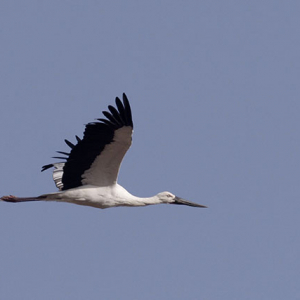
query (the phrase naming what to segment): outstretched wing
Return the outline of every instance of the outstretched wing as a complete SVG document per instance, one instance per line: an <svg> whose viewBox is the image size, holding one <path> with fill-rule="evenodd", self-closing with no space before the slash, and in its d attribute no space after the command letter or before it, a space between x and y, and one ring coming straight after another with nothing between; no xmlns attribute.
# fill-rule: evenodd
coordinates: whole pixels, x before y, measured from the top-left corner
<svg viewBox="0 0 300 300"><path fill-rule="evenodd" d="M77 138L76 146L67 140L64 140L71 149L71 153L59 152L61 154L66 155L66 157L55 157L66 159L65 163L45 165L42 169L43 171L51 167L55 167L53 175L57 187L61 190L65 190L84 185L106 186L116 183L120 166L123 158L130 146L132 139L133 125L130 104L125 94L123 94L123 104L119 98L116 98L116 108L112 106L108 106L109 111L103 111L104 118L98 119L99 122L94 122L87 124L84 133L83 139Z"/></svg>

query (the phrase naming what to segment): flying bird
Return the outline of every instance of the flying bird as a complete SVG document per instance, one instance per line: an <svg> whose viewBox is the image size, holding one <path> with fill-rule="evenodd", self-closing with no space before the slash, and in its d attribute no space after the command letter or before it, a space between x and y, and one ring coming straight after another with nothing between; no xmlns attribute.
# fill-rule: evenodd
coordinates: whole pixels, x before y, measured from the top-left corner
<svg viewBox="0 0 300 300"><path fill-rule="evenodd" d="M59 191L54 193L45 194L35 197L28 197L4 196L0 199L7 202L46 201L51 201L66 202L81 205L89 206L101 209L120 206L142 206L165 203L166 204L173 204L186 205L194 207L207 207L202 205L185 200L168 192L162 192L152 197L142 198L130 194L127 190L117 183L118 174L122 160L127 151L131 147L133 128L132 116L130 105L126 95L123 93L123 103L117 96L116 101L116 107L109 105L108 110L102 112L105 118L101 118L94 122L88 123L85 128L84 134L82 140L76 135L76 145L65 139L66 144L70 147L70 152L56 151L64 157L53 157L58 159L62 159L65 161L42 166L42 172L53 167L53 179Z"/></svg>

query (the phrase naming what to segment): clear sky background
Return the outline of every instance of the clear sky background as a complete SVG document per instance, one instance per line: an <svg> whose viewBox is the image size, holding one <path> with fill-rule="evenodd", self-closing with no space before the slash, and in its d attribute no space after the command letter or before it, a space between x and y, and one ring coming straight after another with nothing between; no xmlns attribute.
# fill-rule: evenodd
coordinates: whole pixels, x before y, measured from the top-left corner
<svg viewBox="0 0 300 300"><path fill-rule="evenodd" d="M65 1L1 1L0 8L0 135L1 139L0 174L0 195L34 196L56 191L50 171L41 173L41 166L53 162L56 150L66 151L65 138L75 142L75 135L83 136L84 124L102 116L101 112L125 91L132 105L135 129L132 147L125 157L118 182L137 196L150 196L166 190L189 200L209 206L205 209L167 205L160 205L143 208L114 208L105 210L60 203L28 203L20 204L0 203L0 298L5 300L60 299L205 299L209 300L272 299L300 299L300 241L299 230L300 110L299 89L300 67L300 1L252 1Z"/></svg>

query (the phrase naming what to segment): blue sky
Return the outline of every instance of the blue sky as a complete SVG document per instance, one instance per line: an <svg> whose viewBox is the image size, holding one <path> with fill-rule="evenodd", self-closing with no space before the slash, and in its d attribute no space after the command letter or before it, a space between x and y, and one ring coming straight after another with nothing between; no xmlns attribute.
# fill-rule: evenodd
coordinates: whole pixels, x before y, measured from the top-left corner
<svg viewBox="0 0 300 300"><path fill-rule="evenodd" d="M79 1L17 1L1 1L0 8L1 47L0 64L0 122L1 152L0 195L32 196L56 191L50 172L40 173L41 165L54 162L55 150L67 151L64 138L75 141L75 135L82 136L84 125L97 117L125 91L131 103L135 128L133 145L125 157L118 182L136 196L150 196L166 190L187 199L210 207L206 209L166 205L141 208L116 208L103 210L60 203L28 203L20 204L0 203L0 299L210 299L300 299L299 177L300 161L299 81L300 65L299 15L300 5L298 1Z"/></svg>

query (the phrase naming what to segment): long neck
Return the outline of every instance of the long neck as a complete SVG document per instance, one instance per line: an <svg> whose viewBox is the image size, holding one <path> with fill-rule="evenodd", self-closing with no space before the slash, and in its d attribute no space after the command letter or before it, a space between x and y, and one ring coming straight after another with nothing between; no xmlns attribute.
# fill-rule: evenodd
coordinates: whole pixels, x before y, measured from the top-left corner
<svg viewBox="0 0 300 300"><path fill-rule="evenodd" d="M116 197L114 197L116 202L116 206L142 206L162 203L157 195L156 195L152 197L146 197L144 198L135 196L128 192L128 191L118 184L116 184L115 189L117 192Z"/></svg>
<svg viewBox="0 0 300 300"><path fill-rule="evenodd" d="M142 198L134 196L132 198L121 201L124 202L120 205L125 206L143 206L155 204L159 204L162 203L159 199L157 195L150 197Z"/></svg>

